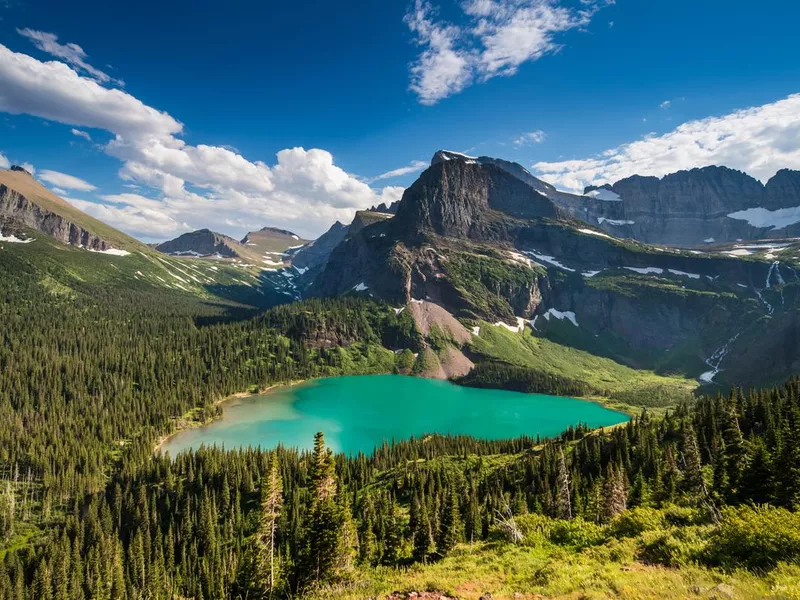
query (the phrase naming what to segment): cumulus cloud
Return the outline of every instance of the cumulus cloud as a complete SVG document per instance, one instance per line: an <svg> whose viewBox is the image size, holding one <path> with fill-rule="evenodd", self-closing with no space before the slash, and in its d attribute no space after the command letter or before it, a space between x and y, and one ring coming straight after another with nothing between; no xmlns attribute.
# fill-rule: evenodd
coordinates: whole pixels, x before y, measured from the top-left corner
<svg viewBox="0 0 800 600"><path fill-rule="evenodd" d="M376 181L393 178L422 171L430 164L426 161L414 160L406 166L391 170L374 177L371 181Z"/></svg>
<svg viewBox="0 0 800 600"><path fill-rule="evenodd" d="M551 183L565 189L582 190L584 186L612 183L634 174L660 176L680 170L712 165L723 165L744 171L764 182L782 168L800 169L800 95L795 94L772 103L735 111L727 115L686 122L671 132L661 135L649 135L642 139L607 150L596 156L584 159L535 163L533 168L537 175Z"/></svg>
<svg viewBox="0 0 800 600"><path fill-rule="evenodd" d="M546 133L541 130L531 131L533 132L524 133L516 138L513 142L515 146L519 147L533 143L537 144L545 141L546 137Z"/></svg>
<svg viewBox="0 0 800 600"><path fill-rule="evenodd" d="M125 91L108 88L61 62L43 62L0 45L0 110L14 114L29 114L76 127L95 128L110 132L113 137L104 147L106 152L122 161L120 176L130 186L143 186L154 191L157 198L132 202L130 197L105 197L100 204L83 200L86 210L117 227L144 237L162 237L169 233L179 233L189 226L234 229L239 233L269 224L287 227L309 237L317 236L335 220L349 221L357 209L400 198L403 188L389 187L377 191L336 165L331 154L321 149L290 148L277 152L277 162L272 165L248 159L230 147L188 144L181 139L183 125L169 114L146 105ZM76 189L61 182L53 183L63 188Z"/></svg>
<svg viewBox="0 0 800 600"><path fill-rule="evenodd" d="M82 179L68 174L50 170L42 170L37 177L42 180L52 185L67 189L88 192L94 191L97 187Z"/></svg>
<svg viewBox="0 0 800 600"><path fill-rule="evenodd" d="M422 104L431 105L477 82L484 82L494 77L514 75L521 65L557 51L562 47L555 39L558 34L588 25L594 15L602 6L613 4L615 0L581 0L581 9L574 9L562 6L558 0L463 0L460 5L464 14L465 24L457 25L437 20L437 9L427 0L415 0L415 4L405 17L405 22L414 35L414 42L423 49L410 68L411 81L410 89L417 94Z"/></svg>
<svg viewBox="0 0 800 600"><path fill-rule="evenodd" d="M19 34L29 39L39 50L65 61L74 67L100 82L105 83L114 83L120 85L125 85L122 81L113 78L102 71L93 67L85 61L89 57L79 45L72 43L62 44L58 42L58 38L55 34L26 28L16 30Z"/></svg>
<svg viewBox="0 0 800 600"><path fill-rule="evenodd" d="M3 153L0 153L0 168L8 169L11 166L9 161Z"/></svg>
<svg viewBox="0 0 800 600"><path fill-rule="evenodd" d="M89 133L88 132L73 128L72 130L71 128L71 133L75 136L83 138L88 141L91 141L91 137Z"/></svg>

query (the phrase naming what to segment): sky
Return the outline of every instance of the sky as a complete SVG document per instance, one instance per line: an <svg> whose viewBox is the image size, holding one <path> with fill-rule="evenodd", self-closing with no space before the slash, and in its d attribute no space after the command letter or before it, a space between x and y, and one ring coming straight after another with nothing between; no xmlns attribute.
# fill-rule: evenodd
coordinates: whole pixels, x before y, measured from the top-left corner
<svg viewBox="0 0 800 600"><path fill-rule="evenodd" d="M565 190L581 192L586 185L613 182L633 174L662 176L676 170L719 164L742 170L765 182L781 168L800 169L800 44L796 43L800 3L778 0L531 0L351 0L346 3L312 0L291 3L195 0L192 4L145 0L135 2L0 0L0 167L23 164L43 183L79 208L145 241L164 240L203 226L237 237L264 226L280 226L312 239L338 220L348 223L356 210L400 198L439 148L517 161L537 176Z"/></svg>

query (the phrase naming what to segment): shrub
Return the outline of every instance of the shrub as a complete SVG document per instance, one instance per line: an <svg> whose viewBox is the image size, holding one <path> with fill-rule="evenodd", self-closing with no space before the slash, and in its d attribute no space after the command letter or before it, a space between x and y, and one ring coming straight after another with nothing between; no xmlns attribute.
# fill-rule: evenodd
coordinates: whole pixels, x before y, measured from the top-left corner
<svg viewBox="0 0 800 600"><path fill-rule="evenodd" d="M664 531L653 531L643 534L637 554L638 559L651 564L658 564L670 567L679 567L698 562L706 547L703 531L697 528L685 527Z"/></svg>
<svg viewBox="0 0 800 600"><path fill-rule="evenodd" d="M567 546L572 546L580 549L601 544L605 541L606 537L605 528L599 525L578 518L573 520L557 520L553 522L550 532L550 540L554 543Z"/></svg>
<svg viewBox="0 0 800 600"><path fill-rule="evenodd" d="M524 537L524 543L527 545L540 545L549 540L551 530L554 520L546 516L534 513L523 515L515 517L516 523Z"/></svg>
<svg viewBox="0 0 800 600"><path fill-rule="evenodd" d="M759 507L746 506L725 509L721 523L710 537L706 557L709 563L728 569L742 567L759 571L771 570L780 562L800 564L800 513L794 513L785 509L767 506Z"/></svg>
<svg viewBox="0 0 800 600"><path fill-rule="evenodd" d="M670 525L681 527L706 523L710 522L708 516L705 512L693 507L673 505L666 506L663 510L665 520Z"/></svg>
<svg viewBox="0 0 800 600"><path fill-rule="evenodd" d="M666 524L663 512L652 508L638 507L622 513L615 518L610 525L610 534L619 537L636 537L647 531L653 531L663 529Z"/></svg>

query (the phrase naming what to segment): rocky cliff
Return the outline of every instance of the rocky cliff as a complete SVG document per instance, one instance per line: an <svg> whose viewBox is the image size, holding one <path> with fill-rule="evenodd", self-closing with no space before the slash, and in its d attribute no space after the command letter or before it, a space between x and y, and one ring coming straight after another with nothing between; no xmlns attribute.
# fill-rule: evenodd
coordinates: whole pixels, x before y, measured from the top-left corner
<svg viewBox="0 0 800 600"><path fill-rule="evenodd" d="M346 238L333 252L309 289L310 295L367 294L399 306L422 301L433 302L460 318L536 328L538 334L637 367L683 372L712 379L719 371L721 359L707 364L735 339L746 340L761 336L764 317L776 320L794 309L792 286L800 288L800 280L792 266L776 266L782 276L775 276L774 258L740 257L724 253L671 250L615 238L570 216L551 189L537 190L506 165L478 159L439 156L404 194L395 217L364 227ZM578 197L582 203L619 204L616 187L594 196ZM729 186L724 173L718 182L700 188L721 196ZM677 181L670 184L691 191L693 184ZM785 358L788 365L800 356L795 349ZM743 378L750 367L740 364ZM646 190L653 182L639 182Z"/></svg>
<svg viewBox="0 0 800 600"><path fill-rule="evenodd" d="M629 237L648 243L690 247L704 244L779 237L792 237L800 235L800 215L794 223L789 222L776 211L800 206L800 172L782 170L765 185L745 173L724 167L712 166L673 173L662 178L633 176L602 188L588 187L584 193L598 195L597 202L584 207L584 219L618 235ZM598 193L604 190L618 198L604 201Z"/></svg>
<svg viewBox="0 0 800 600"><path fill-rule="evenodd" d="M66 202L41 185L26 171L19 166L7 171L0 171L0 224L33 229L65 243L94 250L104 250L121 247L120 240L106 238L102 232L109 228L89 217Z"/></svg>

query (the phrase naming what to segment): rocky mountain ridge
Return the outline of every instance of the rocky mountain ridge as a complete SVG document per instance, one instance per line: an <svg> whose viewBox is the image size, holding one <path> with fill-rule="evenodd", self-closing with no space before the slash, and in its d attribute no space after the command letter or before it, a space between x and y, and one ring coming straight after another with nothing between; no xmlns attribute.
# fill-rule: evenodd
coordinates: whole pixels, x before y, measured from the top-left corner
<svg viewBox="0 0 800 600"><path fill-rule="evenodd" d="M497 323L517 331L527 327L556 340L640 368L676 370L712 381L724 368L723 359L734 360L731 339L759 345L764 318L772 322L776 339L798 327L798 294L800 283L795 266L800 257L800 249L773 247L763 258L749 250L720 253L659 248L613 237L576 219L554 199L538 191L499 163L468 158L439 157L404 194L395 217L378 222L349 235L337 246L309 289L310 295L367 294L401 307L417 302L432 302L467 322ZM783 373L800 361L798 352L773 349L764 356L780 357L767 366L762 359L736 369L762 381L766 372ZM783 252L795 262L776 263L773 252ZM590 196L581 201L598 201Z"/></svg>
<svg viewBox="0 0 800 600"><path fill-rule="evenodd" d="M105 251L122 248L134 248L142 246L142 244L90 217L59 197L42 185L27 171L23 167L13 166L8 170L0 170L0 229L23 227L38 231L66 244L97 251Z"/></svg>
<svg viewBox="0 0 800 600"><path fill-rule="evenodd" d="M573 216L618 237L632 238L645 243L679 247L699 247L708 244L781 237L788 238L800 236L800 171L782 169L765 184L742 172L722 166L711 166L673 173L660 178L635 175L614 183L587 187L581 195L564 192L537 178L518 163L485 156L473 157L451 151L438 151L431 160L432 165L447 161L461 161L469 164L494 165L527 184Z"/></svg>

